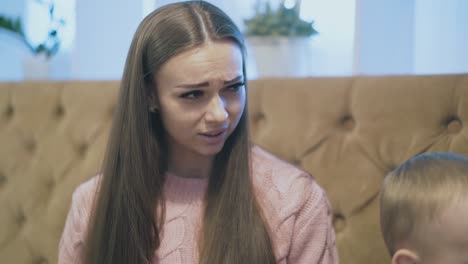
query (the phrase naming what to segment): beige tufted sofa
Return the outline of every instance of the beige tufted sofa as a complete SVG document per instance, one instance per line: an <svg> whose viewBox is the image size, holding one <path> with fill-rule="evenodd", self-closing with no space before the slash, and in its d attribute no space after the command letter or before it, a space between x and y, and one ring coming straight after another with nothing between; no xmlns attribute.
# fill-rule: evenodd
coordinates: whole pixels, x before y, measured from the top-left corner
<svg viewBox="0 0 468 264"><path fill-rule="evenodd" d="M255 80L250 82L249 99L253 139L265 148L311 172L328 193L334 210L334 223L341 264L390 263L379 232L378 219L378 192L382 177L399 163L418 153L428 151L450 151L468 155L468 129L463 125L468 123L468 74L455 75L286 79ZM98 172L104 149L118 90L118 82L73 82L0 83L0 263L56 263L57 245L69 207L72 192L77 185Z"/></svg>

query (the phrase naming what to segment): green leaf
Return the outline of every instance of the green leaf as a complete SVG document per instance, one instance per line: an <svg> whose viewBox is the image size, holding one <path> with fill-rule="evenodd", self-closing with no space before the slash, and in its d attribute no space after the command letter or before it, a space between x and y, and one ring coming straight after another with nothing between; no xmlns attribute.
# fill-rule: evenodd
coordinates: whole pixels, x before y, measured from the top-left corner
<svg viewBox="0 0 468 264"><path fill-rule="evenodd" d="M313 25L313 21L309 22L302 20L295 9L287 9L282 5L274 11L268 1L263 12L258 7L253 18L245 19L244 21L246 28L245 34L248 36L310 36L318 34Z"/></svg>
<svg viewBox="0 0 468 264"><path fill-rule="evenodd" d="M59 37L59 31L66 23L63 18L56 18L54 15L55 7L54 2L50 3L40 0L35 0L40 3L48 6L50 25L48 32L47 38L43 42L36 46L32 45L26 37L22 25L21 18L19 17L13 18L2 15L0 15L0 28L5 30L11 32L19 37L26 46L31 50L34 55L44 53L48 59L49 58L57 53L59 49L61 41Z"/></svg>

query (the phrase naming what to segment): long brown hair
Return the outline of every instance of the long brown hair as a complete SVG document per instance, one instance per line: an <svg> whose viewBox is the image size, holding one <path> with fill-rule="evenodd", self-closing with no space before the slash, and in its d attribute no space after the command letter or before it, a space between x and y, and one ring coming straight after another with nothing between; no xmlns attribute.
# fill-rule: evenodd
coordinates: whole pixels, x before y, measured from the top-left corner
<svg viewBox="0 0 468 264"><path fill-rule="evenodd" d="M113 263L151 263L155 251L159 248L160 242L159 233L164 220L165 207L163 193L167 163L167 148L165 144L163 124L158 114L149 111L149 99L154 93L154 78L161 65L176 54L203 44L207 41L229 40L238 45L244 54L243 71L245 80L245 45L240 31L226 14L214 5L201 1L189 1L164 6L149 14L140 24L133 38L127 58L120 89L120 93L103 166L102 173L85 244L84 263L92 264ZM263 219L261 210L255 198L251 179L250 146L248 133L247 108L245 108L239 124L227 141L222 151L216 155L206 194L206 204L203 228L199 246L201 254L200 263L205 264L225 263L230 264L246 263L265 264L275 263L272 242L269 235L267 222ZM158 206L163 210L155 210Z"/></svg>

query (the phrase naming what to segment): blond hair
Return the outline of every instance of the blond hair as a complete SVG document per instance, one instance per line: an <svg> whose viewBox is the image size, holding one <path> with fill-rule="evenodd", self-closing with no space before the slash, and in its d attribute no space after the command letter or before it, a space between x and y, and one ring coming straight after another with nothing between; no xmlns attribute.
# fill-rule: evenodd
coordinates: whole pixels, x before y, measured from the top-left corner
<svg viewBox="0 0 468 264"><path fill-rule="evenodd" d="M380 201L380 215L381 229L384 240L391 255L395 253L400 243L409 242L414 242L418 243L418 238L421 233L421 227L433 220L434 216L439 213L445 207L456 200L465 195L468 185L468 158L452 153L440 153L426 153L415 156L402 164L385 177L382 187Z"/></svg>

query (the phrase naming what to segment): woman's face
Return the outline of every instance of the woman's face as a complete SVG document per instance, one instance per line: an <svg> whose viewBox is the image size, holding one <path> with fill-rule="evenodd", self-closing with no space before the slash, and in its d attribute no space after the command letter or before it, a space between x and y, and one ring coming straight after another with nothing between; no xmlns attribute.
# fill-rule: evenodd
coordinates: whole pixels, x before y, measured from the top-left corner
<svg viewBox="0 0 468 264"><path fill-rule="evenodd" d="M240 48L232 42L222 41L207 43L199 47L178 54L167 61L160 69L155 78L157 104L167 136L171 153L177 155L191 155L212 156L220 152L227 138L234 130L238 124L245 107L245 90L242 63L243 58Z"/></svg>

